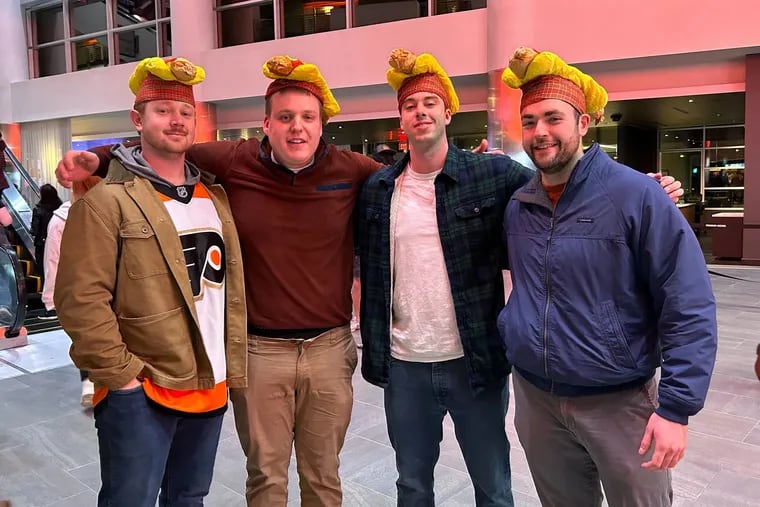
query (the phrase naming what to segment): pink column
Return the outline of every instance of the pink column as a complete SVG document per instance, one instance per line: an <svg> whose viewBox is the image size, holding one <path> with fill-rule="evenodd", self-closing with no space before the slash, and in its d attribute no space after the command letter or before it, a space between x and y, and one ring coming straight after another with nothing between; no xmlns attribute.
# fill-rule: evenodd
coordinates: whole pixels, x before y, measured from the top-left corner
<svg viewBox="0 0 760 507"><path fill-rule="evenodd" d="M753 264L760 264L760 53L746 56L745 128L745 173L743 254L743 261Z"/></svg>
<svg viewBox="0 0 760 507"><path fill-rule="evenodd" d="M491 148L500 149L507 153L521 151L521 133L519 111L521 92L507 87L501 82L501 74L514 50L521 45L532 46L535 40L534 30L535 2L520 0L501 0L488 2L487 41L487 58L489 82L488 103L488 140Z"/></svg>

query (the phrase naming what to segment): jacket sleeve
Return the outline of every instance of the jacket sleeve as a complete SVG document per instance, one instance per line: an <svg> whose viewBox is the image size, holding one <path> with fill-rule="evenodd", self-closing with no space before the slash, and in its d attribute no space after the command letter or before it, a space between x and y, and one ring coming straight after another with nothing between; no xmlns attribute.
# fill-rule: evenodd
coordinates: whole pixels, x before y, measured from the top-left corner
<svg viewBox="0 0 760 507"><path fill-rule="evenodd" d="M47 310L51 310L55 308L53 298L55 282L56 282L60 250L60 244L63 231L66 222L55 215L48 224L48 229L44 252L44 285L41 298Z"/></svg>
<svg viewBox="0 0 760 507"><path fill-rule="evenodd" d="M688 424L688 417L694 415L703 407L714 365L717 347L717 330L716 305L705 261L696 237L684 218L656 182L651 181L644 192L638 225L635 229L639 275L649 290L657 319L657 331L662 355L661 378L659 386L659 406L656 412L663 418L683 424Z"/></svg>
<svg viewBox="0 0 760 507"><path fill-rule="evenodd" d="M60 321L64 329L72 339L71 358L79 369L88 371L92 380L113 390L120 388L139 375L145 363L127 349L120 334L117 318L111 306L116 283L119 248L119 221L110 219L94 207L86 195L71 206L63 234L60 252L59 269L54 292L54 299Z"/></svg>
<svg viewBox="0 0 760 507"><path fill-rule="evenodd" d="M232 163L236 150L244 144L252 149L258 150L259 145L257 140L251 139L252 140L226 141L217 141L195 144L188 150L187 155L188 160L194 164L200 169L215 175L219 180L222 185L224 185Z"/></svg>

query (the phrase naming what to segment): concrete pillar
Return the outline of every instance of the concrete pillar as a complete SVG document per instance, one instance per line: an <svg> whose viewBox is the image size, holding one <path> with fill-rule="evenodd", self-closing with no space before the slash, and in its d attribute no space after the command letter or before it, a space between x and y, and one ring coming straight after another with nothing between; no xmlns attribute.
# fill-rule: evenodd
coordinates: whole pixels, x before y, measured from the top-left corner
<svg viewBox="0 0 760 507"><path fill-rule="evenodd" d="M27 54L24 29L25 22L19 0L2 0L0 4L0 48L2 52L2 65L0 65L0 124L13 123L12 110L11 83L28 79L28 73Z"/></svg>
<svg viewBox="0 0 760 507"><path fill-rule="evenodd" d="M522 153L519 108L521 92L507 87L501 82L501 74L515 48L522 46L532 46L535 39L534 31L536 12L535 2L527 2L523 0L501 0L488 3L487 40L487 60L489 80L488 107L488 138L491 148L500 149L509 154ZM539 51L543 48L535 48Z"/></svg>
<svg viewBox="0 0 760 507"><path fill-rule="evenodd" d="M745 129L744 210L743 252L743 261L754 264L760 264L760 54L746 55Z"/></svg>

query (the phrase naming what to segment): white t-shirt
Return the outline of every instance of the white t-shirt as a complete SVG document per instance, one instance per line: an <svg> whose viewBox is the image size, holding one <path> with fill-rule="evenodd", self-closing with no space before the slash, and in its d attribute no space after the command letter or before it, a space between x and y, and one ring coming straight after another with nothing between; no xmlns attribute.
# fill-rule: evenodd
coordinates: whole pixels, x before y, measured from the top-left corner
<svg viewBox="0 0 760 507"><path fill-rule="evenodd" d="M437 224L435 188L434 181L440 170L429 174L416 173L409 165L398 180L395 193L391 228L393 236L393 273L391 355L396 359L415 362L438 362L461 358L464 354L457 326L453 300Z"/></svg>

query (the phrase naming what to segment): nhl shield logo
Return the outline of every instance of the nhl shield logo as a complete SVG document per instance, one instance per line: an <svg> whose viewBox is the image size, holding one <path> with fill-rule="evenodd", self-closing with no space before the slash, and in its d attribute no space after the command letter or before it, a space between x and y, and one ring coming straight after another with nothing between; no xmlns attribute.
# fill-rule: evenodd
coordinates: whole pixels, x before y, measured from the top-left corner
<svg viewBox="0 0 760 507"><path fill-rule="evenodd" d="M180 198L184 199L187 198L188 194L187 188L184 186L179 186L177 187L176 188L177 194Z"/></svg>

